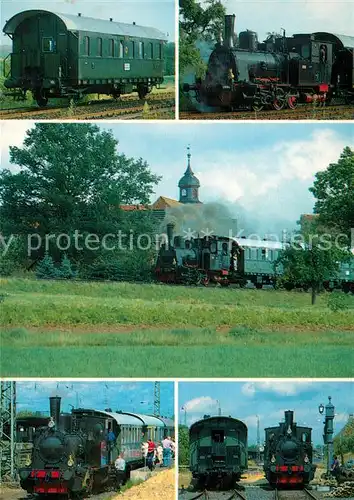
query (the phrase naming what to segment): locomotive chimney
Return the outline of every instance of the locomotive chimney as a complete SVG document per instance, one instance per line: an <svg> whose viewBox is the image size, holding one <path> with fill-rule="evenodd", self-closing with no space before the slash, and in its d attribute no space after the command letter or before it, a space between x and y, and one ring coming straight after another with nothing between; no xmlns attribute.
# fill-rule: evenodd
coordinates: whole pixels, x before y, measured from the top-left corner
<svg viewBox="0 0 354 500"><path fill-rule="evenodd" d="M293 411L287 410L289 411L285 411L285 422L286 430L288 430L290 426L291 431L293 427L294 413Z"/></svg>
<svg viewBox="0 0 354 500"><path fill-rule="evenodd" d="M54 421L57 427L59 426L60 406L61 401L61 397L57 396L53 397L50 397L50 414Z"/></svg>
<svg viewBox="0 0 354 500"><path fill-rule="evenodd" d="M108 19L110 20L111 23L113 20L113 18Z"/></svg>
<svg viewBox="0 0 354 500"><path fill-rule="evenodd" d="M233 40L235 25L235 16L234 14L232 15L225 15L225 31L224 42L224 46L230 49L234 46Z"/></svg>
<svg viewBox="0 0 354 500"><path fill-rule="evenodd" d="M168 247L170 250L173 246L173 233L174 225L173 223L169 223L168 225L167 223L167 231L168 243Z"/></svg>
<svg viewBox="0 0 354 500"><path fill-rule="evenodd" d="M78 13L78 17L81 17L81 13Z"/></svg>

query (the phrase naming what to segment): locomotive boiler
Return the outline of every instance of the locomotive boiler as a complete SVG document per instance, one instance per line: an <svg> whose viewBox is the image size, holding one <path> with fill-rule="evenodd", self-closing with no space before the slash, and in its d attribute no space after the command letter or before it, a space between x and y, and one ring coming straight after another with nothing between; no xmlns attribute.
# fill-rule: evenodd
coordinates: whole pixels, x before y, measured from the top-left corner
<svg viewBox="0 0 354 500"><path fill-rule="evenodd" d="M306 486L314 477L316 466L312 464L313 456L313 449L311 439L312 428L299 426L294 421L294 411L285 411L285 421L280 423L277 427L265 428L265 435L264 468L266 478L271 485L275 487L281 486L300 487Z"/></svg>
<svg viewBox="0 0 354 500"><path fill-rule="evenodd" d="M298 103L329 102L334 96L343 96L349 101L353 99L353 56L354 38L331 35L326 33L306 34L297 34L292 37L280 36L270 36L264 43L259 43L256 33L248 30L240 33L236 46L234 30L235 15L226 15L225 19L224 40L219 41L210 55L204 80L198 78L194 85L184 84L183 91L193 93L198 101L212 107L217 107L229 110L240 108L251 108L258 111L267 106L279 111L285 107L295 109ZM346 68L339 64L340 60L346 61Z"/></svg>
<svg viewBox="0 0 354 500"><path fill-rule="evenodd" d="M203 419L194 423L191 427L189 432L190 444L190 468L193 477L199 487L220 484L230 486L234 485L240 478L243 471L247 469L248 454L247 451L247 426L242 422L234 418L223 416L210 417L209 415L205 415Z"/></svg>

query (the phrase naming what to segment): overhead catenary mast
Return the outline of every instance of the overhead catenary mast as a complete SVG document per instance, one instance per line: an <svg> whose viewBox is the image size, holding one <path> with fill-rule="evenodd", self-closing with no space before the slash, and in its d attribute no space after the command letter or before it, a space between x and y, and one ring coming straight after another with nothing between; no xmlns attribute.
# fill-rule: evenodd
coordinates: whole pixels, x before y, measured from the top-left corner
<svg viewBox="0 0 354 500"><path fill-rule="evenodd" d="M160 411L161 413L160 406L161 401L160 394L160 382L156 381L154 385L154 416L160 416Z"/></svg>
<svg viewBox="0 0 354 500"><path fill-rule="evenodd" d="M16 475L15 462L16 425L16 383L12 381L1 381L0 398L0 481L2 482L6 477L14 480Z"/></svg>

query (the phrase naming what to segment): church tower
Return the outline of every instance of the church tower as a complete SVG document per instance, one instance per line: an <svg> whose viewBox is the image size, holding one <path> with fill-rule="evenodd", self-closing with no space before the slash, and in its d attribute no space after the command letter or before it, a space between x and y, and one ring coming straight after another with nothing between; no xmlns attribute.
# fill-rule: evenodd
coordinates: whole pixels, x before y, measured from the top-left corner
<svg viewBox="0 0 354 500"><path fill-rule="evenodd" d="M199 200L199 191L200 183L198 179L194 174L191 168L190 161L191 156L190 149L190 145L187 148L187 168L183 176L179 181L178 185L180 192L179 202L184 204L195 203L201 203Z"/></svg>

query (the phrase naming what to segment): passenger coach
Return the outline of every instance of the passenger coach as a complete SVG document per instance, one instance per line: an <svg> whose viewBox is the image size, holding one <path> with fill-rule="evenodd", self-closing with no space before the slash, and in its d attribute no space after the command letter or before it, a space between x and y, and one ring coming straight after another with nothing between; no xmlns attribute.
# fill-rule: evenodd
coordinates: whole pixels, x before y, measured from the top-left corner
<svg viewBox="0 0 354 500"><path fill-rule="evenodd" d="M117 22L86 17L55 13L43 10L27 10L16 15L6 22L3 30L12 40L12 53L6 57L11 58L10 73L5 76L5 88L18 90L17 97L24 97L29 89L40 106L45 106L50 97L71 97L78 99L89 93L99 93L108 94L117 98L121 95L137 91L141 100L154 86L163 82L164 52L165 35L157 29L153 28Z"/></svg>

